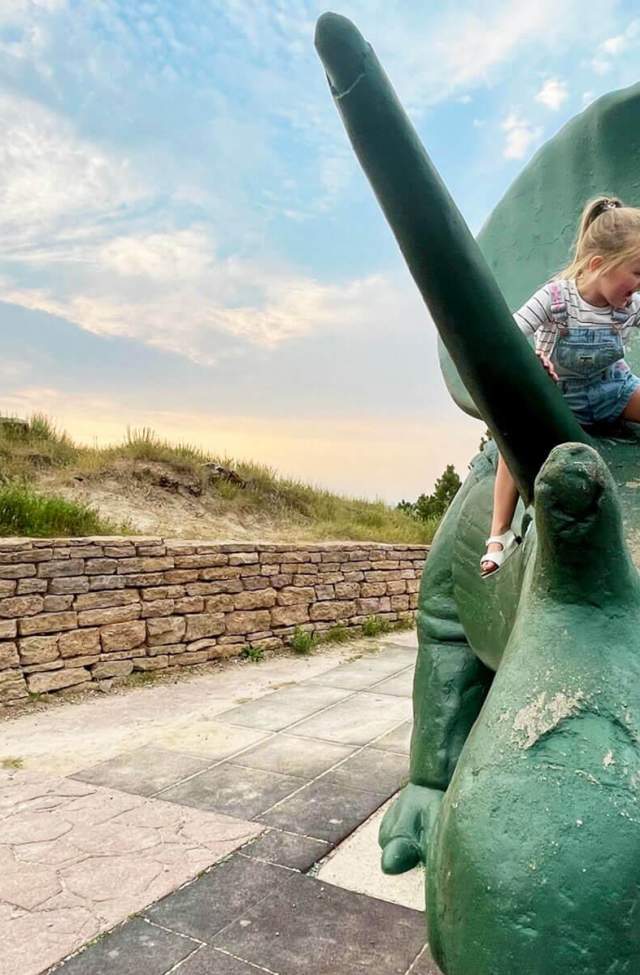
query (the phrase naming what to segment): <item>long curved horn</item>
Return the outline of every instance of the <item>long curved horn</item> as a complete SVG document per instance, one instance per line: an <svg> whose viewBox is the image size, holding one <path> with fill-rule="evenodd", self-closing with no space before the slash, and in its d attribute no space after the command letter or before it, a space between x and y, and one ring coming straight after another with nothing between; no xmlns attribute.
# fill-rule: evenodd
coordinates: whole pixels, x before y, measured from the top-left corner
<svg viewBox="0 0 640 975"><path fill-rule="evenodd" d="M317 22L315 44L326 71L332 94L353 146L448 351L507 462L526 501L532 500L534 479L552 448L565 441L589 442L558 390L539 364L532 349L515 324L497 284L474 239L401 106L371 46L347 18L327 12Z"/></svg>

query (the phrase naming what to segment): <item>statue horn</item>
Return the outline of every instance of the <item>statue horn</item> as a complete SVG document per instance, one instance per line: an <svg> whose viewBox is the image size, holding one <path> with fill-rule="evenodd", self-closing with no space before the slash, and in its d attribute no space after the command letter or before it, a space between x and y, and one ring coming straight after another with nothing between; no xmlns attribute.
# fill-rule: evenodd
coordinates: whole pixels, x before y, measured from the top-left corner
<svg viewBox="0 0 640 975"><path fill-rule="evenodd" d="M545 373L524 336L519 331L489 267L403 109L371 46L347 18L327 12L317 22L315 41L337 107L358 158L370 182L443 341L463 381L504 456L526 502L531 502L535 477L553 447L567 441L589 442L552 380Z"/></svg>

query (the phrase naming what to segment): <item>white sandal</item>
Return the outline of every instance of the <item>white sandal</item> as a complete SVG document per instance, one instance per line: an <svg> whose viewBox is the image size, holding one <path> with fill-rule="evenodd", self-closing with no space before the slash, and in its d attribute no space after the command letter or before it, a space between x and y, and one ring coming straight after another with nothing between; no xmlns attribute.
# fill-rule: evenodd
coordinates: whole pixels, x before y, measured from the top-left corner
<svg viewBox="0 0 640 975"><path fill-rule="evenodd" d="M502 545L502 550L490 552L486 551L480 562L481 570L485 563L493 563L496 568L480 574L488 576L499 569L509 555L516 549L520 542L520 540L515 534L512 529L508 529L504 534L489 537L486 541L486 544L496 543Z"/></svg>

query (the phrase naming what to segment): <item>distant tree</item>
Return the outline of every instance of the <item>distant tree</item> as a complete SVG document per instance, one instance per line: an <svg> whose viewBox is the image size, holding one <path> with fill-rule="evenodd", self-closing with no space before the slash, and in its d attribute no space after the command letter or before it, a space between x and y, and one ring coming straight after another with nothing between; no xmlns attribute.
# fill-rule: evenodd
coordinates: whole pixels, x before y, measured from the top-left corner
<svg viewBox="0 0 640 975"><path fill-rule="evenodd" d="M406 512L421 520L428 520L442 517L446 511L461 485L461 481L453 466L449 463L441 476L436 480L433 493L429 495L421 494L414 504L403 500L397 505L398 509Z"/></svg>
<svg viewBox="0 0 640 975"><path fill-rule="evenodd" d="M407 501L403 499L397 505L397 509L411 515L415 515L415 506L413 502Z"/></svg>

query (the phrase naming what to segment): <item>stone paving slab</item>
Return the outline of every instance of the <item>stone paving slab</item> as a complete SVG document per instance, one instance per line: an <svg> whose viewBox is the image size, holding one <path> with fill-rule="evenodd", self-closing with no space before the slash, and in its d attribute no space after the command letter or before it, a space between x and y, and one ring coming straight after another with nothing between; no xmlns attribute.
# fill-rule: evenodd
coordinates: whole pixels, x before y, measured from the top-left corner
<svg viewBox="0 0 640 975"><path fill-rule="evenodd" d="M408 910L421 935L400 950L395 943L398 905L301 876L380 807L406 774L411 709L406 687L415 653L415 636L407 646L388 644L346 662L352 646L318 657L266 661L101 698L60 705L0 725L0 757L22 760L30 768L73 774L47 792L25 772L18 773L22 790L16 803L0 790L0 817L8 841L0 847L0 975L34 975L126 917L156 902L164 917L128 920L55 970L71 975L250 975L255 972L348 975L433 975L438 971L420 956L423 914ZM229 903L232 881L217 881L227 926L190 935L180 927L180 898L212 896L215 872L241 861L250 866L234 867L242 902ZM276 941L271 903L280 896L284 924L291 933L297 968L271 944L261 961L249 946ZM366 914L378 920L376 936L389 945L372 967L364 940ZM242 953L219 940L231 929L241 932L253 927ZM312 679L338 669L338 681L363 685L342 687ZM299 914L320 899L320 927ZM301 881L311 885L288 903L284 893ZM58 833L62 812L69 818L73 812L70 828ZM9 931L17 950L4 951ZM200 915L212 924L210 904ZM198 822L197 836L189 832L189 824ZM54 884L64 877L65 890Z"/></svg>
<svg viewBox="0 0 640 975"><path fill-rule="evenodd" d="M274 890L288 884L296 874L283 867L257 861L236 853L230 859L199 877L192 883L173 893L145 911L145 917L162 926L205 943L211 942L220 931L264 898L272 895Z"/></svg>
<svg viewBox="0 0 640 975"><path fill-rule="evenodd" d="M305 684L276 691L257 700L224 712L220 716L220 720L226 723L270 731L278 731L297 722L306 717L324 709L348 696L348 690L321 686L311 686Z"/></svg>
<svg viewBox="0 0 640 975"><path fill-rule="evenodd" d="M413 685L414 667L410 666L403 671L374 685L372 689L378 693L395 695L403 697L412 697Z"/></svg>
<svg viewBox="0 0 640 975"><path fill-rule="evenodd" d="M127 752L108 761L75 773L72 778L85 782L144 796L152 796L161 790L208 768L210 764L208 760L168 750L148 746Z"/></svg>
<svg viewBox="0 0 640 975"><path fill-rule="evenodd" d="M271 772L240 767L229 763L225 763L162 792L161 798L171 802L249 819L254 818L285 797L293 793L304 784L304 780Z"/></svg>
<svg viewBox="0 0 640 975"><path fill-rule="evenodd" d="M313 779L337 763L349 757L357 746L336 744L330 742L299 738L285 734L279 734L262 744L244 751L241 755L236 757L235 764L294 776L306 780Z"/></svg>
<svg viewBox="0 0 640 975"><path fill-rule="evenodd" d="M246 963L228 954L217 949L213 949L203 946L183 964L178 969L176 975L216 975L259 975L267 970Z"/></svg>
<svg viewBox="0 0 640 975"><path fill-rule="evenodd" d="M144 917L130 920L55 970L61 975L254 975L260 972L278 975L440 975L424 950L424 921L422 913L339 888L286 869L253 862L239 853L148 909ZM165 968L158 947L164 947ZM184 960L174 961L181 952Z"/></svg>
<svg viewBox="0 0 640 975"><path fill-rule="evenodd" d="M175 966L198 951L200 944L182 936L152 925L141 919L132 919L86 951L66 961L58 971L63 971L65 975L163 975L170 971L175 971ZM182 966L177 970L182 971Z"/></svg>
<svg viewBox="0 0 640 975"><path fill-rule="evenodd" d="M425 938L423 917L421 913L338 888L298 874L293 874L289 882L274 889L270 895L248 910L213 939L213 945L225 949L245 961L263 966L279 975L355 975L404 975L423 947Z"/></svg>
<svg viewBox="0 0 640 975"><path fill-rule="evenodd" d="M396 728L392 731L370 743L372 748L395 752L409 756L413 721L407 721Z"/></svg>
<svg viewBox="0 0 640 975"><path fill-rule="evenodd" d="M406 756L365 747L323 776L323 781L333 783L338 794L342 788L358 789L389 795L398 791L409 779L409 764Z"/></svg>
<svg viewBox="0 0 640 975"><path fill-rule="evenodd" d="M314 738L345 744L363 745L391 730L399 723L411 717L411 702L407 699L365 692L354 694L347 699L301 722L290 730L295 736Z"/></svg>
<svg viewBox="0 0 640 975"><path fill-rule="evenodd" d="M318 879L334 885L423 912L425 908L425 874L423 867L417 867L407 873L391 876L383 874L380 865L380 849L378 843L378 832L382 818L392 800L382 807L359 828L331 852L321 865L317 873ZM260 843L261 836L255 842Z"/></svg>
<svg viewBox="0 0 640 975"><path fill-rule="evenodd" d="M95 693L85 699L36 706L31 712L0 722L0 760L19 760L24 768L59 775L68 775L111 758L131 749L132 739L138 747L160 744L159 738L204 720L215 720L217 715L234 707L333 668L356 652L376 653L375 642L370 640L341 647L327 647L319 654L300 657L285 657L266 660L257 665L237 660L229 661L223 668L200 674L177 673L174 681L103 695ZM188 753L188 748L177 748Z"/></svg>
<svg viewBox="0 0 640 975"><path fill-rule="evenodd" d="M242 847L242 854L263 861L289 867L305 873L313 864L322 859L332 848L328 842L298 834L289 833L281 830L267 829L257 839Z"/></svg>
<svg viewBox="0 0 640 975"><path fill-rule="evenodd" d="M256 817L261 823L329 842L334 845L348 835L384 802L388 795L338 787L324 778L319 778L266 812Z"/></svg>
<svg viewBox="0 0 640 975"><path fill-rule="evenodd" d="M441 969L436 964L427 945L419 957L410 970L409 975L442 975Z"/></svg>
<svg viewBox="0 0 640 975"><path fill-rule="evenodd" d="M27 772L0 773L0 975L36 975L91 939L179 886L257 835L262 829L257 824L97 787L85 783Z"/></svg>
<svg viewBox="0 0 640 975"><path fill-rule="evenodd" d="M418 642L416 629L414 628L409 630L394 632L392 636L383 638L381 642L384 647L408 647L416 651L418 646Z"/></svg>
<svg viewBox="0 0 640 975"><path fill-rule="evenodd" d="M411 666L415 663L415 653L409 649L395 648L389 648L379 656L368 655L346 663L308 679L304 684L314 686L318 685L355 690L361 690L398 673Z"/></svg>
<svg viewBox="0 0 640 975"><path fill-rule="evenodd" d="M269 739L270 733L248 728L227 725L220 721L203 718L197 718L176 726L165 732L159 732L154 739L154 746L200 757L206 758L210 763L229 758L236 753L258 743Z"/></svg>

